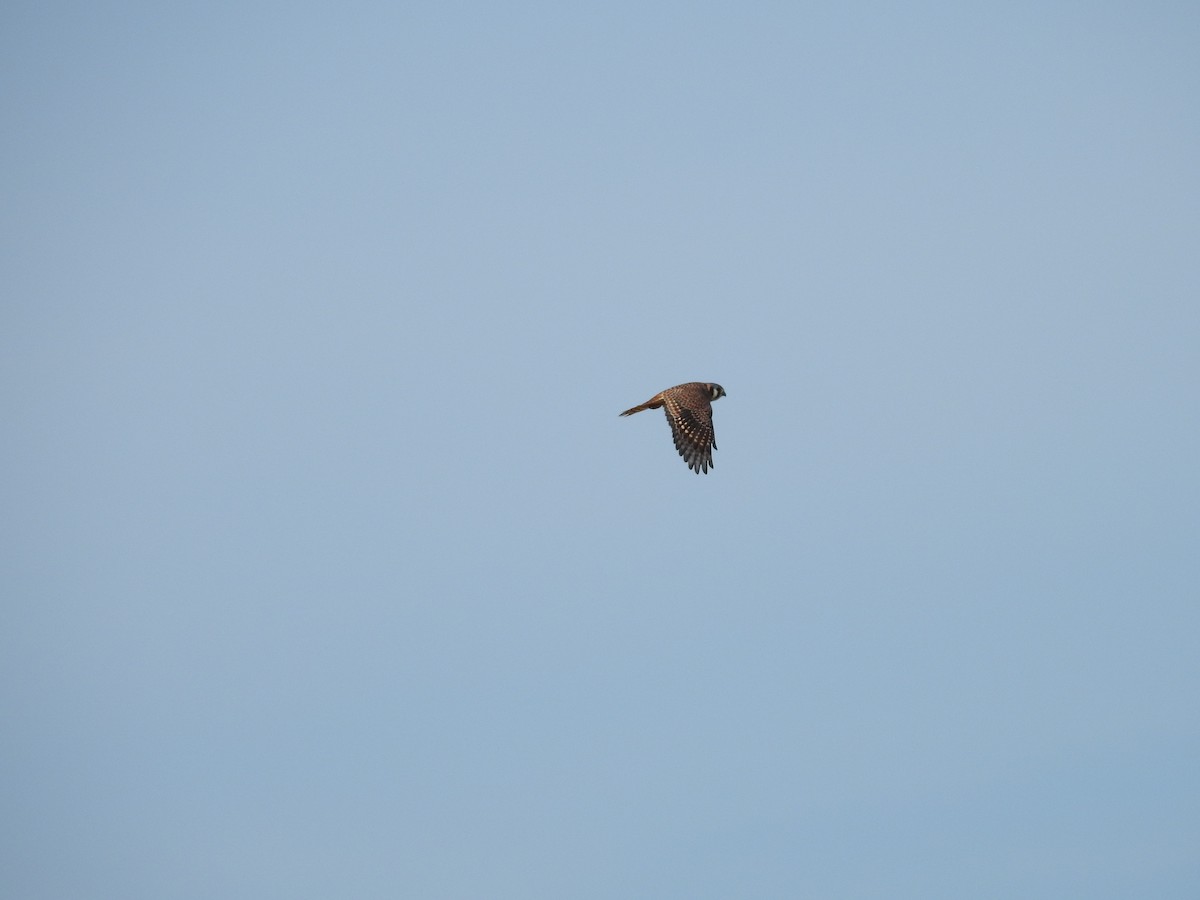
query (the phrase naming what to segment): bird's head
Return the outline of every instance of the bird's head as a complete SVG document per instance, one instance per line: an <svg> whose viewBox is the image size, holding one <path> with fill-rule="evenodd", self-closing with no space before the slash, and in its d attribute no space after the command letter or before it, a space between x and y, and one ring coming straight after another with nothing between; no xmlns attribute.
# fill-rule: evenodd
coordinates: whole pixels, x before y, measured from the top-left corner
<svg viewBox="0 0 1200 900"><path fill-rule="evenodd" d="M708 385L710 393L711 400L714 401L727 395L723 387L718 384L712 383Z"/></svg>

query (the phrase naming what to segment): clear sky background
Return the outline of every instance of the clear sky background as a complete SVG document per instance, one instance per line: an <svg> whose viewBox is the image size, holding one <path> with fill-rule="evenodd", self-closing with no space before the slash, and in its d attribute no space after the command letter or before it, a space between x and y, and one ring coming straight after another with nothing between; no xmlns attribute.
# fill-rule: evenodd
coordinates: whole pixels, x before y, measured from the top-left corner
<svg viewBox="0 0 1200 900"><path fill-rule="evenodd" d="M0 16L3 470L0 888L6 897L233 898L1187 898L1200 896L1200 17L1194 3L11 3ZM697 477L677 458L662 414L616 415L668 385L717 380L715 471Z"/></svg>

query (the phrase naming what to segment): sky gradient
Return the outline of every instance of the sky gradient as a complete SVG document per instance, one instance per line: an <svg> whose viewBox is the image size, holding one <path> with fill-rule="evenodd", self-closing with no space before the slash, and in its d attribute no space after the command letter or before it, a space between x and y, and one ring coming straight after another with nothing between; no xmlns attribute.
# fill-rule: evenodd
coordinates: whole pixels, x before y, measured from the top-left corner
<svg viewBox="0 0 1200 900"><path fill-rule="evenodd" d="M1186 4L379 3L17 4L0 14L3 441L0 664L0 891L21 900L224 898L1179 898L1200 896L1200 53L1200 12ZM677 457L661 414L616 415L670 384L717 381L715 470L697 477Z"/></svg>

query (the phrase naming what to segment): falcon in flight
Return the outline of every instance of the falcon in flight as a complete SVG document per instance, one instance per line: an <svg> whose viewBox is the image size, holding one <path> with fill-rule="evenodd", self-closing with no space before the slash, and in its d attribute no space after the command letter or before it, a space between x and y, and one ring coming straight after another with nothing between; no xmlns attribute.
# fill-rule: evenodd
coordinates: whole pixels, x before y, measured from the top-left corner
<svg viewBox="0 0 1200 900"><path fill-rule="evenodd" d="M628 416L647 409L663 408L672 430L676 448L690 469L698 474L702 471L707 474L709 468L713 466L712 451L717 449L712 421L711 403L727 394L719 384L692 382L669 388L659 393L644 403L622 412L619 416Z"/></svg>

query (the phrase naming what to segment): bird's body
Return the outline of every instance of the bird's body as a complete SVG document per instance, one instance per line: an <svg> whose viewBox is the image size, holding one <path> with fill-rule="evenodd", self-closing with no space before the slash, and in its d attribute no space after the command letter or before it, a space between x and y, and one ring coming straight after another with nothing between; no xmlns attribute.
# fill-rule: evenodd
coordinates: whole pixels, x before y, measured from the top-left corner
<svg viewBox="0 0 1200 900"><path fill-rule="evenodd" d="M711 403L727 394L719 384L694 382L679 385L662 391L644 403L622 412L620 416L628 416L647 409L663 408L672 430L675 445L680 455L691 469L698 474L713 466L712 451L717 449L712 421Z"/></svg>

